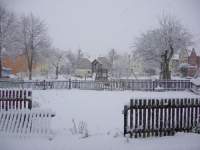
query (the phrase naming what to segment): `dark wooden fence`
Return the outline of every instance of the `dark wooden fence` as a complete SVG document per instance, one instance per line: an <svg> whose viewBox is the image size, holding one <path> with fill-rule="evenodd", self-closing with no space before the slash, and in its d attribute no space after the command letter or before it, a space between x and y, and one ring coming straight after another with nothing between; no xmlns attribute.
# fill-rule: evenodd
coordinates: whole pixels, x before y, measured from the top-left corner
<svg viewBox="0 0 200 150"><path fill-rule="evenodd" d="M25 89L0 89L0 110L18 109L22 109L26 108L31 109L32 107L32 91Z"/></svg>
<svg viewBox="0 0 200 150"><path fill-rule="evenodd" d="M37 90L56 89L73 89L94 90L137 90L146 91L167 90L176 90L180 91L181 90L190 89L192 85L192 83L188 80L142 80L120 79L122 80L118 80L98 81L92 81L76 80L56 81L29 81L31 82L23 81L0 81L0 87L3 88L29 88Z"/></svg>
<svg viewBox="0 0 200 150"><path fill-rule="evenodd" d="M184 98L172 99L130 99L130 105L125 105L123 110L124 118L124 136L129 133L130 137L135 137L135 138L139 137L160 136L174 135L176 131L177 132L189 132L200 123L199 119L200 119L200 98L190 98L192 99Z"/></svg>

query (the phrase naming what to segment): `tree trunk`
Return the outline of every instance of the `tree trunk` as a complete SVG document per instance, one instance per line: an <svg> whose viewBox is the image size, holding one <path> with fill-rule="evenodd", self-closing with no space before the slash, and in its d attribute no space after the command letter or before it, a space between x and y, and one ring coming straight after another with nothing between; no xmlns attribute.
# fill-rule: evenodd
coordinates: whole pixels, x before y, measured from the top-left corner
<svg viewBox="0 0 200 150"><path fill-rule="evenodd" d="M168 51L165 51L165 53L161 55L162 60L161 65L160 79L163 80L170 80L171 78L171 73L169 68L169 64L170 60L171 59L167 58L168 54Z"/></svg>
<svg viewBox="0 0 200 150"><path fill-rule="evenodd" d="M166 80L170 80L171 78L171 73L169 67L169 62L167 60L165 63L164 74L163 79Z"/></svg>
<svg viewBox="0 0 200 150"><path fill-rule="evenodd" d="M56 67L56 79L58 79L58 69L59 69L57 65Z"/></svg>
<svg viewBox="0 0 200 150"><path fill-rule="evenodd" d="M32 80L32 70L33 69L29 70L29 80Z"/></svg>
<svg viewBox="0 0 200 150"><path fill-rule="evenodd" d="M171 79L171 73L169 67L169 61L167 61L166 64L166 79L169 80Z"/></svg>

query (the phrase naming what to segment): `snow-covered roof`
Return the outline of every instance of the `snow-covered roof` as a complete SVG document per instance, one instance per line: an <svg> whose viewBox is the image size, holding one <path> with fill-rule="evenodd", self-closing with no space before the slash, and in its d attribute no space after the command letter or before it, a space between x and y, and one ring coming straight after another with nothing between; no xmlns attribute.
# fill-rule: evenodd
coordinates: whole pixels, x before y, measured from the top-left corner
<svg viewBox="0 0 200 150"><path fill-rule="evenodd" d="M98 57L98 58L93 61L93 62L96 61L100 63L100 65L101 63L103 68L108 68L110 65L109 60L105 57Z"/></svg>
<svg viewBox="0 0 200 150"><path fill-rule="evenodd" d="M79 69L91 69L91 63L89 59L85 58L80 58L79 63L77 67Z"/></svg>

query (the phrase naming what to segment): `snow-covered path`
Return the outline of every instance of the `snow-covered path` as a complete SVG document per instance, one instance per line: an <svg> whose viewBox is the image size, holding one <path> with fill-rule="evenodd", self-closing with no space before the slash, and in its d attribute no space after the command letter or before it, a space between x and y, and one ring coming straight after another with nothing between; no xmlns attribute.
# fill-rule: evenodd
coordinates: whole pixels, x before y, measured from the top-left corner
<svg viewBox="0 0 200 150"><path fill-rule="evenodd" d="M14 139L4 140L0 141L0 150L42 150L46 149L51 150L114 150L134 149L135 150L184 150L200 150L200 135L189 133L179 133L174 136L169 137L138 139L125 139L122 134L123 128L123 118L122 111L124 104L128 103L131 97L144 96L152 96L152 92L111 91L94 91L72 90L47 90L45 91L33 91L33 99L40 103L41 108L50 108L56 113L56 117L52 120L52 127L54 131L54 135L53 140L41 139L22 139L18 140ZM72 135L69 129L73 127L72 119L74 119L78 126L79 121L83 121L87 123L87 127L90 136L87 138L81 138L81 135ZM159 97L162 96L171 97L175 96L178 97L182 96L186 97L189 96L196 97L192 93L186 92L169 92L161 93L159 92L155 94Z"/></svg>

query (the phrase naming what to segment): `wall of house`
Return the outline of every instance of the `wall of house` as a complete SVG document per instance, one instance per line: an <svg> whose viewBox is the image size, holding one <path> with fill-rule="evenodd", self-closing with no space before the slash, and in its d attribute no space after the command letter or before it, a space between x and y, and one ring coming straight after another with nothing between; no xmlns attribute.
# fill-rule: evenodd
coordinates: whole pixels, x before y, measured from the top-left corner
<svg viewBox="0 0 200 150"><path fill-rule="evenodd" d="M174 60L171 63L171 69L175 75L176 74L179 72L178 66L179 67L180 64L187 64L189 65L187 73L187 75L192 77L192 75L193 77L200 68L200 56L197 55L194 49L193 49L191 53L189 54L190 53L186 51L188 50L184 50L179 53L179 57L178 62ZM177 73L176 72L177 70Z"/></svg>
<svg viewBox="0 0 200 150"><path fill-rule="evenodd" d="M188 64L190 64L192 66L197 66L197 61L198 63L197 58L197 56L195 52L192 52L190 56L188 58Z"/></svg>
<svg viewBox="0 0 200 150"><path fill-rule="evenodd" d="M188 63L188 59L189 55L186 49L185 49L181 51L179 55L179 62L180 64L184 63Z"/></svg>
<svg viewBox="0 0 200 150"><path fill-rule="evenodd" d="M27 65L27 61L25 55L19 55L15 57L5 56L3 59L3 66L7 68L10 68L12 70L12 74L16 74L15 75L18 73L23 72L28 72ZM33 64L33 70L38 66L35 64Z"/></svg>
<svg viewBox="0 0 200 150"><path fill-rule="evenodd" d="M90 69L77 69L76 68L75 73L76 76L84 78L85 77L92 77L92 70Z"/></svg>

